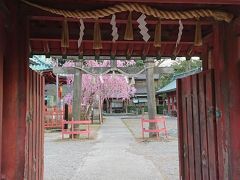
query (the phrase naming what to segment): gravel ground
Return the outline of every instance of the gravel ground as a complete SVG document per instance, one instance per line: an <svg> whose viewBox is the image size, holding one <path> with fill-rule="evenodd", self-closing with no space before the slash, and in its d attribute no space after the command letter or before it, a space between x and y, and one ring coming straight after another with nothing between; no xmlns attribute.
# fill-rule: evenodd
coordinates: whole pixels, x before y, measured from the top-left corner
<svg viewBox="0 0 240 180"><path fill-rule="evenodd" d="M134 119L132 118L121 120L121 117L108 117L99 130L98 132L96 127L92 137L90 140L61 140L61 133L45 133L45 173L44 180L66 180L70 179L75 180L83 179L96 180L146 180L173 180L178 179L178 161L176 131L176 119L169 119L167 124L171 138L166 141L142 141L139 136L139 119Z"/></svg>
<svg viewBox="0 0 240 180"><path fill-rule="evenodd" d="M140 117L141 119L140 115L138 118L127 117L123 117L122 120L126 126L131 132L132 134L135 138L138 143L134 145L134 152L140 154L146 155L147 158L150 159L163 175L164 179L169 180L178 180L179 172L179 166L178 168L179 163L178 156L177 123L177 119L174 117L166 117L166 123L168 135L168 136L167 140L164 136L165 135L160 135L161 139L160 140L156 139L151 139L145 138L144 140L142 139L141 128L141 124ZM145 134L146 136L147 138L147 134Z"/></svg>

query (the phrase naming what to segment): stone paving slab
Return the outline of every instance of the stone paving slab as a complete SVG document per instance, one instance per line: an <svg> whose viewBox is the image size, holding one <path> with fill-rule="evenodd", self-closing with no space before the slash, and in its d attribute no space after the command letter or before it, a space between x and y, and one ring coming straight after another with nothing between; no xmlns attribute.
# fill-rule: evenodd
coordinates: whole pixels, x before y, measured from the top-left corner
<svg viewBox="0 0 240 180"><path fill-rule="evenodd" d="M60 133L47 133L45 137L45 179L48 180L80 180L82 179L93 180L169 180L177 179L178 175L176 167L177 159L177 142L168 142L165 147L160 142L153 142L149 143L136 141L132 134L122 121L120 117L107 117L107 119L98 131L96 139L92 140L78 141L80 140L68 140L60 141L61 136ZM166 163L162 161L166 159ZM163 154L164 150L166 155Z"/></svg>
<svg viewBox="0 0 240 180"><path fill-rule="evenodd" d="M155 166L152 161L147 159L142 155L134 153L131 149L132 148L131 144L135 144L136 143L134 139L131 134L119 118L116 117L112 118L110 117L105 123L102 127L98 133L99 135L98 141L92 150L84 160L83 164L78 170L72 180L84 179L95 180L93 179L106 180L114 180L112 179L121 180L159 180L164 179L159 171Z"/></svg>

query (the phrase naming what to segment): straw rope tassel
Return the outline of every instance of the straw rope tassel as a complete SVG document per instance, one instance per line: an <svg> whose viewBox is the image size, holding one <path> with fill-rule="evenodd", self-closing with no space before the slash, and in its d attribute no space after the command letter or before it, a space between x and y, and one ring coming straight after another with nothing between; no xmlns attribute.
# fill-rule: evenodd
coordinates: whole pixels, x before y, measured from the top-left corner
<svg viewBox="0 0 240 180"><path fill-rule="evenodd" d="M130 10L129 14L128 19L126 26L125 35L124 36L124 40L133 40L133 32L132 17L132 13Z"/></svg>
<svg viewBox="0 0 240 180"><path fill-rule="evenodd" d="M102 48L101 34L100 25L98 21L99 20L97 20L94 25L94 30L93 45L93 49L96 49L94 50L98 49L102 49L103 47Z"/></svg>
<svg viewBox="0 0 240 180"><path fill-rule="evenodd" d="M161 22L160 18L157 24L156 23L155 32L154 43L154 47L161 47Z"/></svg>
<svg viewBox="0 0 240 180"><path fill-rule="evenodd" d="M65 18L62 24L62 30L61 43L61 47L65 48L68 47L69 47L69 32L68 27L67 18Z"/></svg>
<svg viewBox="0 0 240 180"><path fill-rule="evenodd" d="M195 34L195 38L194 45L197 46L202 46L202 42L203 44L202 40L202 36L201 25L199 20L197 20L196 25Z"/></svg>

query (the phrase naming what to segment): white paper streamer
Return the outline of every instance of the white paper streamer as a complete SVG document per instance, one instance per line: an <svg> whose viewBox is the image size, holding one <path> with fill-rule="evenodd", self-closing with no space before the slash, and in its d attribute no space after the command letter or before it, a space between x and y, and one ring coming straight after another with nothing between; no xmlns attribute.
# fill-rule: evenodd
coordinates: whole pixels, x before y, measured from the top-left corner
<svg viewBox="0 0 240 180"><path fill-rule="evenodd" d="M118 34L118 28L116 26L116 17L114 13L112 16L111 22L110 20L110 24L112 25L112 37L113 37L112 41L115 42L117 40L118 40L119 35Z"/></svg>
<svg viewBox="0 0 240 180"><path fill-rule="evenodd" d="M183 25L180 19L179 22L179 28L178 37L176 43L176 48L180 42L182 35L183 27Z"/></svg>
<svg viewBox="0 0 240 180"><path fill-rule="evenodd" d="M78 43L78 48L80 48L83 38L84 34L84 31L85 27L82 19L80 19L80 29Z"/></svg>
<svg viewBox="0 0 240 180"><path fill-rule="evenodd" d="M146 42L150 39L150 35L148 33L148 28L146 27L146 23L147 24L145 20L146 17L143 13L137 20L137 21L139 24L139 26L138 26L140 30L141 35L143 36L143 40Z"/></svg>

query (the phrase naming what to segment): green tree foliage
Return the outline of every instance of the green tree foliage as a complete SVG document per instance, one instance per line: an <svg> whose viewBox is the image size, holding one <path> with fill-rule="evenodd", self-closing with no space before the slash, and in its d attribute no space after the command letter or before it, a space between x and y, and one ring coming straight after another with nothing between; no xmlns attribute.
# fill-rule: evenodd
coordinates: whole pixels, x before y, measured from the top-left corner
<svg viewBox="0 0 240 180"><path fill-rule="evenodd" d="M173 76L173 74L166 74L162 76L160 76L160 87L163 87L168 84L171 80Z"/></svg>
<svg viewBox="0 0 240 180"><path fill-rule="evenodd" d="M184 60L182 61L177 61L175 62L170 66L174 68L174 73L176 74L186 72L190 70L195 69L201 67L202 67L202 61L200 60L187 60L189 61Z"/></svg>
<svg viewBox="0 0 240 180"><path fill-rule="evenodd" d="M136 65L134 66L140 67L144 66L144 61L142 60L136 60Z"/></svg>
<svg viewBox="0 0 240 180"><path fill-rule="evenodd" d="M170 66L174 68L174 73L172 74L167 74L163 76L160 77L160 87L164 87L166 85L171 82L172 79L174 74L177 74L189 71L190 70L202 67L202 61L200 60L178 60L176 61Z"/></svg>

